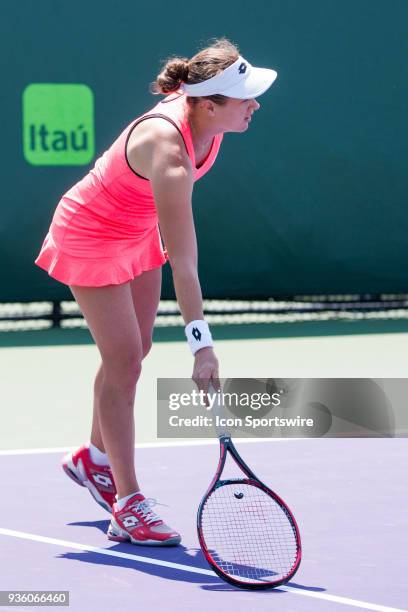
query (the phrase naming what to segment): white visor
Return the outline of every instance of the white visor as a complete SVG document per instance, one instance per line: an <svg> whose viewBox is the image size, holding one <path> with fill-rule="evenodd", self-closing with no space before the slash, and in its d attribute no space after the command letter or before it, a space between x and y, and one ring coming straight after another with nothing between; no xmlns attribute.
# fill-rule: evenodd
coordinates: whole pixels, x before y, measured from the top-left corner
<svg viewBox="0 0 408 612"><path fill-rule="evenodd" d="M185 92L187 96L197 97L218 94L233 98L244 99L257 97L264 93L273 83L277 76L277 72L271 69L253 67L247 60L240 56L236 61L222 72L202 82L195 84L191 84L182 83L180 89Z"/></svg>

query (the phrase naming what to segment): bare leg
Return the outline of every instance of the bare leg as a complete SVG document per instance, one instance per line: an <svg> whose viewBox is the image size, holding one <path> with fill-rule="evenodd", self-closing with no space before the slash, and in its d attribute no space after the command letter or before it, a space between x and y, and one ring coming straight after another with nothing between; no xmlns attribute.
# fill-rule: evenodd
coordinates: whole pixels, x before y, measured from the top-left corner
<svg viewBox="0 0 408 612"><path fill-rule="evenodd" d="M103 381L103 363L101 363L98 370L95 380L94 385L93 415L91 435L90 440L93 445L97 447L100 451L105 452L106 450L103 443L100 427L99 420L99 407L100 397Z"/></svg>
<svg viewBox="0 0 408 612"><path fill-rule="evenodd" d="M134 279L130 284L131 293L134 311L138 322L142 347L142 359L147 355L151 347L153 328L158 306L160 300L161 282L162 275L161 268L156 268ZM101 452L106 452L100 419L100 405L104 387L103 359L95 378L94 389L94 399L91 441ZM70 287L81 308L79 300L84 301L80 294L87 293L93 289L80 287ZM127 493L121 494L113 465L111 464L118 492L119 497L123 497L139 488L135 477L135 486ZM82 311L93 334L92 329L83 309ZM113 289L113 287L106 287L95 290L106 289ZM109 450L108 457L111 462ZM133 410L132 412L132 424L133 422ZM132 455L132 466L133 464L133 453Z"/></svg>
<svg viewBox="0 0 408 612"><path fill-rule="evenodd" d="M143 358L149 353L151 347L153 330L155 320L160 299L162 275L162 269L160 267L144 273L140 276L131 281L130 285L134 307L138 321L142 340Z"/></svg>
<svg viewBox="0 0 408 612"><path fill-rule="evenodd" d="M124 497L139 488L134 469L134 402L137 382L140 375L143 350L140 330L133 303L130 283L120 285L101 287L71 287L72 292L82 311L101 355L103 366L103 374L98 381L99 400L97 400L97 412L99 419L99 430L95 427L95 443L100 436L103 441L113 473L119 497Z"/></svg>
<svg viewBox="0 0 408 612"><path fill-rule="evenodd" d="M143 359L147 355L151 347L154 323L160 299L162 275L161 267L144 273L130 282L133 303L139 325L142 341L142 353ZM100 451L105 452L99 421L99 405L103 379L103 363L101 363L96 376L94 384L94 399L91 441Z"/></svg>

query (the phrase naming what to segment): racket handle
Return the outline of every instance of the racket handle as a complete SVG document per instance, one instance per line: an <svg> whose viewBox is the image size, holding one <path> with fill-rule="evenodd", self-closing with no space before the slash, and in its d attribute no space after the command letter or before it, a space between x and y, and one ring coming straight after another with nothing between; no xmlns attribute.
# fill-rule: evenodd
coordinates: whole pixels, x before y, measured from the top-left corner
<svg viewBox="0 0 408 612"><path fill-rule="evenodd" d="M213 425L216 432L218 438L227 437L231 437L226 426L220 424L220 419L224 418L223 409L223 404L219 401L219 397L218 393L210 381L208 392L211 396L215 395L216 398L212 406L212 411Z"/></svg>

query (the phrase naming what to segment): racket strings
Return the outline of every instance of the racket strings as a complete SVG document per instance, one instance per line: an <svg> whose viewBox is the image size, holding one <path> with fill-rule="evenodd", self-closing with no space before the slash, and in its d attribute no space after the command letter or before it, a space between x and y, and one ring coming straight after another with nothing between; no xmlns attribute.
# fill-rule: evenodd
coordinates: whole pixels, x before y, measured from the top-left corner
<svg viewBox="0 0 408 612"><path fill-rule="evenodd" d="M255 485L244 483L227 483L217 487L207 499L202 511L201 524L203 537L207 548L217 566L230 576L250 583L273 582L286 578L291 572L297 560L298 546L296 531L289 513L271 496Z"/></svg>

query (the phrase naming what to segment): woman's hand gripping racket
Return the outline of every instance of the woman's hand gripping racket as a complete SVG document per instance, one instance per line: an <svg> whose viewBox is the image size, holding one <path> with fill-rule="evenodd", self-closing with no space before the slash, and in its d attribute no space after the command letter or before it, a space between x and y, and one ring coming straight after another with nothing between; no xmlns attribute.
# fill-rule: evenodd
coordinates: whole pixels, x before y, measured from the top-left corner
<svg viewBox="0 0 408 612"><path fill-rule="evenodd" d="M284 584L292 578L300 565L301 557L301 544L299 531L295 520L290 510L280 497L261 482L240 457L230 437L223 428L217 427L220 444L220 458L215 475L199 506L197 520L198 535L201 548L209 564L220 577L232 584L243 588L256 589L272 588ZM228 451L245 476L244 478L220 479ZM220 403L215 401L212 411L212 417L222 416ZM209 393L217 393L210 385Z"/></svg>

